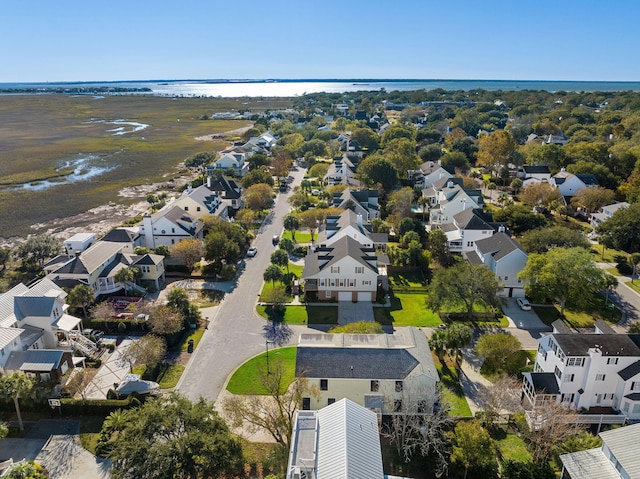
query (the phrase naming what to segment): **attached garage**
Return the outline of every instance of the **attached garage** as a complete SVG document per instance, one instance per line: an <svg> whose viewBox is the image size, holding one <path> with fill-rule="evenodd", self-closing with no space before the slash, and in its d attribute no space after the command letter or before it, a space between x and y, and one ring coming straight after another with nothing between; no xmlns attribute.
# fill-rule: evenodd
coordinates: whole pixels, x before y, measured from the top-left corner
<svg viewBox="0 0 640 479"><path fill-rule="evenodd" d="M357 294L357 298L358 302L365 301L371 301L372 299L372 293L370 292L358 292Z"/></svg>
<svg viewBox="0 0 640 479"><path fill-rule="evenodd" d="M352 292L348 291L346 292L339 292L338 295L338 301L352 301Z"/></svg>

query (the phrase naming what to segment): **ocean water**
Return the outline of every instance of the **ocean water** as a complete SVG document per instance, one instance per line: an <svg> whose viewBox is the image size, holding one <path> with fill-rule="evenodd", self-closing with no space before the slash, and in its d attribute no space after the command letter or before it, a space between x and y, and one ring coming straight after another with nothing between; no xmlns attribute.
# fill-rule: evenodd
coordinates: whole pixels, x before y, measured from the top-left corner
<svg viewBox="0 0 640 479"><path fill-rule="evenodd" d="M486 80L183 80L179 81L148 81L41 83L0 83L0 90L6 93L10 90L15 93L33 94L64 90L76 94L80 88L84 92L89 92L93 89L117 89L121 88L146 90L135 92L123 92L115 94L141 94L163 96L190 97L286 97L300 96L305 93L330 92L373 91L383 89L387 91L407 91L423 89L428 90L439 88L446 90L461 90L466 91L475 89L512 91L527 90L564 91L640 91L640 82L554 81Z"/></svg>

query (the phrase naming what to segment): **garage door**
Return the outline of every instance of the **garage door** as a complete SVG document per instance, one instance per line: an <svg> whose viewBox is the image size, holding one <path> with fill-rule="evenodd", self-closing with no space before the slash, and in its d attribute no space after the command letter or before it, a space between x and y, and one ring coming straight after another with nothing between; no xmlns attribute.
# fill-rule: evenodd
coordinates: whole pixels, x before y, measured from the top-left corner
<svg viewBox="0 0 640 479"><path fill-rule="evenodd" d="M351 301L352 299L352 293L350 292L339 292L338 295L338 300L341 301Z"/></svg>
<svg viewBox="0 0 640 479"><path fill-rule="evenodd" d="M358 302L363 301L371 301L371 292L358 292L357 298L358 300Z"/></svg>

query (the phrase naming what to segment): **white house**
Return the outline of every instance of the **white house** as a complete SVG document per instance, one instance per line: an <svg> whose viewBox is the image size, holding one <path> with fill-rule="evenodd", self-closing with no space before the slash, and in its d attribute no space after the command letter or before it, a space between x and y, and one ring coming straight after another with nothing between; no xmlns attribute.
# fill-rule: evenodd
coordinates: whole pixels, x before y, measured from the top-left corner
<svg viewBox="0 0 640 479"><path fill-rule="evenodd" d="M599 186L598 182L594 175L590 174L574 174L566 172L564 168L558 173L550 178L550 184L558 189L559 193L564 197L573 197L581 190L588 187L595 187Z"/></svg>
<svg viewBox="0 0 640 479"><path fill-rule="evenodd" d="M64 241L64 245L65 251L67 255L71 256L78 252L82 252L92 245L96 241L96 237L95 233L78 233Z"/></svg>
<svg viewBox="0 0 640 479"><path fill-rule="evenodd" d="M562 479L640 479L640 464L637 447L640 442L640 423L598 433L603 441L600 447L572 453L559 455L563 466L561 475Z"/></svg>
<svg viewBox="0 0 640 479"><path fill-rule="evenodd" d="M342 184L355 188L360 187L361 182L355 178L357 163L354 162L345 155L343 157L335 159L333 163L330 166L325 176L325 180L328 186Z"/></svg>
<svg viewBox="0 0 640 479"><path fill-rule="evenodd" d="M630 204L626 202L617 202L610 205L605 206L601 208L600 212L592 213L590 217L590 222L591 226L595 228L613 216L616 211L626 208L630 206Z"/></svg>
<svg viewBox="0 0 640 479"><path fill-rule="evenodd" d="M551 173L549 167L546 165L526 165L519 168L516 176L521 179L523 187L524 188L533 184L542 183L549 183L551 178Z"/></svg>
<svg viewBox="0 0 640 479"><path fill-rule="evenodd" d="M317 243L322 249L330 246L340 239L345 236L351 237L366 248L385 249L388 241L388 233L373 233L370 224L363 220L363 216L358 214L351 210L345 210L341 215L327 217L324 225L318 233Z"/></svg>
<svg viewBox="0 0 640 479"><path fill-rule="evenodd" d="M236 181L223 175L218 175L214 176L208 176L206 183L208 189L221 198L228 204L228 207L236 211L243 207L244 203L242 197L242 188Z"/></svg>
<svg viewBox="0 0 640 479"><path fill-rule="evenodd" d="M390 414L409 408L417 407L417 413L427 413L433 405L436 388L439 378L425 334L417 328L409 327L398 330L392 335L377 335L306 333L301 334L296 359L296 377L305 379L310 387L318 392L303 399L303 409L316 410L341 399L346 398L377 413Z"/></svg>
<svg viewBox="0 0 640 479"><path fill-rule="evenodd" d="M213 162L208 168L209 173L219 170L227 171L232 170L238 176L244 176L249 170L249 165L248 160L249 156L247 153L235 151L228 151L227 153L223 152L220 158Z"/></svg>
<svg viewBox="0 0 640 479"><path fill-rule="evenodd" d="M430 197L433 205L434 205L430 211L430 217L429 222L431 227L437 225L451 223L455 215L466 210L481 210L484 203L480 191L464 189L460 184L461 180L456 178L438 180L429 188L423 191L423 196Z"/></svg>
<svg viewBox="0 0 640 479"><path fill-rule="evenodd" d="M605 322L597 321L594 333L572 333L561 327L554 327L554 332L539 339L534 372L524 373L523 386L523 395L534 408L540 401L554 401L576 410L583 410L608 408L612 413L618 413L630 420L640 420L640 336L632 334L616 334Z"/></svg>
<svg viewBox="0 0 640 479"><path fill-rule="evenodd" d="M497 279L503 284L504 288L501 295L509 297L525 297L524 284L518 277L519 274L525 267L528 257L519 244L504 232L498 232L489 237L475 241L475 249L466 253L465 256L472 264L478 264L483 265L493 272Z"/></svg>
<svg viewBox="0 0 640 479"><path fill-rule="evenodd" d="M159 245L171 246L181 240L189 238L202 239L203 235L203 225L191 212L185 211L179 207L171 205L167 205L167 207L150 215L145 213L142 223L139 226L139 231L145 246L151 249L155 249Z"/></svg>
<svg viewBox="0 0 640 479"><path fill-rule="evenodd" d="M306 296L311 300L320 301L376 301L380 273L386 274L386 270L380 271L378 264L379 260L375 249L362 246L357 240L345 235L329 246L325 247L318 247L306 256L302 276Z"/></svg>
<svg viewBox="0 0 640 479"><path fill-rule="evenodd" d="M347 187L343 192L334 194L333 199L333 206L345 209L351 209L358 214L362 215L364 219L369 220L380 217L380 211L378 199L378 190L353 190Z"/></svg>
<svg viewBox="0 0 640 479"><path fill-rule="evenodd" d="M468 208L470 209L464 209L454 215L450 223L440 225L440 229L444 231L447 237L449 250L452 252L465 253L474 251L476 242L492 236L495 232L494 227L483 218L480 210Z"/></svg>
<svg viewBox="0 0 640 479"><path fill-rule="evenodd" d="M300 479L304 477L310 479L385 479L383 468L377 414L347 399L341 399L330 405L316 411L296 411L294 421L286 479Z"/></svg>
<svg viewBox="0 0 640 479"><path fill-rule="evenodd" d="M424 189L431 187L438 180L454 178L455 176L455 169L450 166L441 166L439 162L429 161L420 165L417 170L409 171L409 179L414 181L414 184Z"/></svg>
<svg viewBox="0 0 640 479"><path fill-rule="evenodd" d="M223 220L228 218L227 209L227 204L217 194L213 192L204 184L196 188L189 187L176 199L170 203L171 206L179 208L186 212L188 212L195 218L200 219L208 215L220 216Z"/></svg>

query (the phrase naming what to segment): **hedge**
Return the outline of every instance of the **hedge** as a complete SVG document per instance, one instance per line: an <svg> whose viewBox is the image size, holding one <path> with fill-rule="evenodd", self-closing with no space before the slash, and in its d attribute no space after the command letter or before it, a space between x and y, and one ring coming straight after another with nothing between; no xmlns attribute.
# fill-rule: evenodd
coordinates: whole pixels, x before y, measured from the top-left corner
<svg viewBox="0 0 640 479"><path fill-rule="evenodd" d="M78 400L71 398L61 398L62 410L62 414L66 416L76 416L80 415L101 416L105 417L115 410L122 409L129 409L140 405L140 399L133 397L120 400L109 399L105 400Z"/></svg>

